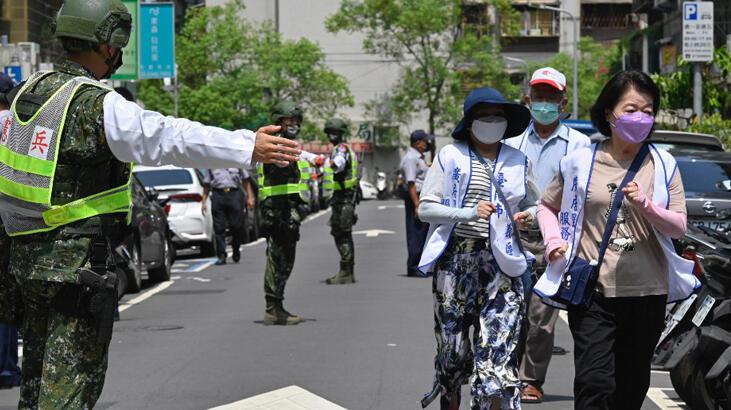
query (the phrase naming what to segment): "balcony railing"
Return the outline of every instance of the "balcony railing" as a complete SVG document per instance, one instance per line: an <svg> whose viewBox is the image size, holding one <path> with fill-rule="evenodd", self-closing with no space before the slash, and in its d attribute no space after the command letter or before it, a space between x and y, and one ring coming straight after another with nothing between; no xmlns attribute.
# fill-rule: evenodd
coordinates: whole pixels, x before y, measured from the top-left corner
<svg viewBox="0 0 731 410"><path fill-rule="evenodd" d="M628 15L609 15L607 16L596 15L592 16L582 16L581 21L581 28L584 29L622 28L629 28L633 27L633 23Z"/></svg>

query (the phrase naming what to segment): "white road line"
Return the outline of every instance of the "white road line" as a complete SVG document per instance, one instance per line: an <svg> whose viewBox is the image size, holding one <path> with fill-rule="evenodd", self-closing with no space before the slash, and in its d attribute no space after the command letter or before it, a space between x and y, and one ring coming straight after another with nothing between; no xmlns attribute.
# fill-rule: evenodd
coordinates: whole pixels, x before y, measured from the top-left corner
<svg viewBox="0 0 731 410"><path fill-rule="evenodd" d="M330 212L330 208L327 209L322 211L321 211L306 218L304 222L309 222L319 218L320 217Z"/></svg>
<svg viewBox="0 0 731 410"><path fill-rule="evenodd" d="M252 247L262 243L265 242L265 238L260 238L255 241L242 245L245 247Z"/></svg>
<svg viewBox="0 0 731 410"><path fill-rule="evenodd" d="M322 410L348 410L312 393L298 386L290 386L281 389L259 395L246 399L214 408L209 410L269 410L273 409Z"/></svg>
<svg viewBox="0 0 731 410"><path fill-rule="evenodd" d="M665 390L672 391L674 390L670 388L666 389L653 387L648 390L647 397L656 405L662 410L679 409L688 409L680 400L675 400L669 397L665 392Z"/></svg>
<svg viewBox="0 0 731 410"><path fill-rule="evenodd" d="M213 265L215 262L216 261L212 260L205 263L203 263L195 269L187 272L192 273L196 273L200 272L209 267Z"/></svg>
<svg viewBox="0 0 731 410"><path fill-rule="evenodd" d="M169 281L160 283L136 297L124 303L120 304L119 309L120 313L142 302L156 294L166 289L171 286L175 281Z"/></svg>

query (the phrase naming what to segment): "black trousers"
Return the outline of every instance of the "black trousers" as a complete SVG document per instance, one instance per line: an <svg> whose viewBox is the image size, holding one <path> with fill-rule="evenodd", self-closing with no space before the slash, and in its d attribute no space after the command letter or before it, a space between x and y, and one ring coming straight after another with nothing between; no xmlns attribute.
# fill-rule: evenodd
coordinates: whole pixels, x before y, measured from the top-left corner
<svg viewBox="0 0 731 410"><path fill-rule="evenodd" d="M238 253L240 248L243 217L243 195L239 189L226 192L222 190L214 190L211 197L212 203L212 213L217 252L219 257L226 257L226 227L230 230L232 237L232 246L234 253Z"/></svg>
<svg viewBox="0 0 731 410"><path fill-rule="evenodd" d="M415 206L410 196L407 196L404 202L405 206L406 229L408 254L407 267L407 273L410 275L422 275L418 270L418 266L427 237L429 225L417 219L415 212Z"/></svg>
<svg viewBox="0 0 731 410"><path fill-rule="evenodd" d="M597 293L590 308L584 311L576 310L568 310L569 324L574 340L575 379L574 383L575 409L588 410L599 409L640 410L650 384L651 361L654 349L664 327L666 295L637 297L606 298Z"/></svg>

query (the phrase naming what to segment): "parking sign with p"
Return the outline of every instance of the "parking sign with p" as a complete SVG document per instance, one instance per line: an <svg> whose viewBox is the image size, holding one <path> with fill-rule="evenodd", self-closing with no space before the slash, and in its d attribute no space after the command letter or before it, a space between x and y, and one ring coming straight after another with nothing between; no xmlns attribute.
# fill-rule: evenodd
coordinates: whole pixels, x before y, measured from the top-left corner
<svg viewBox="0 0 731 410"><path fill-rule="evenodd" d="M693 3L685 3L684 6L684 20L698 20L698 8L697 4Z"/></svg>

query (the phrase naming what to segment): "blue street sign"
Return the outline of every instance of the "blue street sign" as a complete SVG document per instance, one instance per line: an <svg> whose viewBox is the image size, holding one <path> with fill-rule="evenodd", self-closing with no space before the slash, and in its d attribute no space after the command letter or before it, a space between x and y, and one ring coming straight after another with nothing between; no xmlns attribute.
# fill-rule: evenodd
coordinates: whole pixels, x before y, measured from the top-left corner
<svg viewBox="0 0 731 410"><path fill-rule="evenodd" d="M15 66L5 66L3 72L12 79L12 81L16 84L20 83L23 79L22 78L22 67L18 65L13 65Z"/></svg>
<svg viewBox="0 0 731 410"><path fill-rule="evenodd" d="M170 3L139 3L139 10L138 38L139 44L139 79L168 78L175 78L175 60L174 5Z"/></svg>

